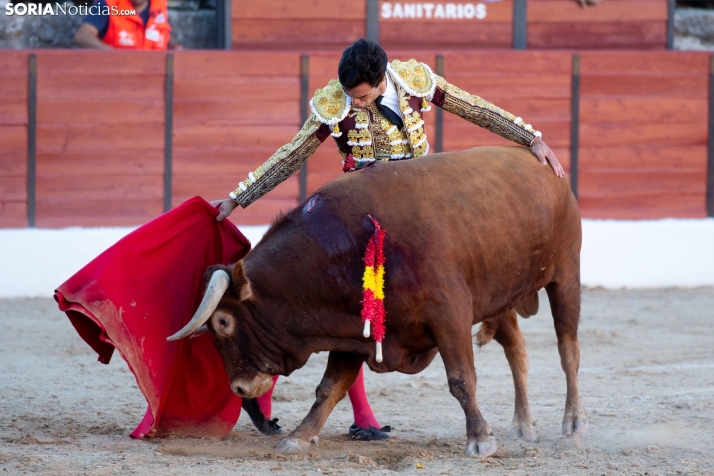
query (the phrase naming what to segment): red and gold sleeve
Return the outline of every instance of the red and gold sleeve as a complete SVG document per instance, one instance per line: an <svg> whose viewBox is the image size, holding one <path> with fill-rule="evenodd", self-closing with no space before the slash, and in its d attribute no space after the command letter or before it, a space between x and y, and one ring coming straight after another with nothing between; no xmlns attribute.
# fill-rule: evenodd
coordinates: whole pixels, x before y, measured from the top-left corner
<svg viewBox="0 0 714 476"><path fill-rule="evenodd" d="M440 76L436 75L436 88L431 102L447 111L457 115L470 122L486 129L516 143L529 147L533 140L537 137L541 137L541 133L535 130L521 118L514 115L477 96L472 95L449 83Z"/></svg>
<svg viewBox="0 0 714 476"><path fill-rule="evenodd" d="M330 134L330 128L316 119L315 114L311 115L293 140L276 151L265 163L249 174L245 180L239 183L238 187L229 194L232 199L244 208L248 206L287 179L300 169L301 165L312 155L319 146Z"/></svg>

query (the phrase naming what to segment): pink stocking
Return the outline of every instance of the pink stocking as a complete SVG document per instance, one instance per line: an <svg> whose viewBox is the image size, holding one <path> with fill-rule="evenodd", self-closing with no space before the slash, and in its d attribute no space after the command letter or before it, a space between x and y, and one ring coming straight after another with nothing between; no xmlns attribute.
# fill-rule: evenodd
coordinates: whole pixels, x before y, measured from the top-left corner
<svg viewBox="0 0 714 476"><path fill-rule="evenodd" d="M374 415L367 398L364 381L364 372L362 367L356 379L348 391L348 395L353 408L354 418L355 423L361 428L366 429L370 426L376 428L382 428Z"/></svg>
<svg viewBox="0 0 714 476"><path fill-rule="evenodd" d="M273 385L269 391L256 399L262 414L268 420L272 420L272 398L273 392L279 376L275 375L273 378Z"/></svg>

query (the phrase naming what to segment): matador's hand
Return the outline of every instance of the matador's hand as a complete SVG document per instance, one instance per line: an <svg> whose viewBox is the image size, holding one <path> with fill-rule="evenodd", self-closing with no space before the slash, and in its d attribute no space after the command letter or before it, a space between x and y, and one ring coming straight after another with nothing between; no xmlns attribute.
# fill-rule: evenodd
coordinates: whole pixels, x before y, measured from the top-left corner
<svg viewBox="0 0 714 476"><path fill-rule="evenodd" d="M564 177L565 173L562 166L551 149L540 138L536 137L532 143L531 148L532 153L538 158L542 165L550 164L555 174L560 178Z"/></svg>
<svg viewBox="0 0 714 476"><path fill-rule="evenodd" d="M217 221L220 221L224 218L228 217L232 212L238 205L236 202L229 198L228 199L216 200L210 202L211 205L219 209L220 213L216 218Z"/></svg>

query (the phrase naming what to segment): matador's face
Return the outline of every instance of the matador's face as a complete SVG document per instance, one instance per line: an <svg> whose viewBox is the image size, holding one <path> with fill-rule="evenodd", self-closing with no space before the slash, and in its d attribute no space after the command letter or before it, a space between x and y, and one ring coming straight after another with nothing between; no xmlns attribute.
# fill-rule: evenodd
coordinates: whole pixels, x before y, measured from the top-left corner
<svg viewBox="0 0 714 476"><path fill-rule="evenodd" d="M352 98L353 105L358 108L365 108L374 102L376 98L384 93L387 85L385 75L376 88L365 82L351 89L345 91L346 94Z"/></svg>

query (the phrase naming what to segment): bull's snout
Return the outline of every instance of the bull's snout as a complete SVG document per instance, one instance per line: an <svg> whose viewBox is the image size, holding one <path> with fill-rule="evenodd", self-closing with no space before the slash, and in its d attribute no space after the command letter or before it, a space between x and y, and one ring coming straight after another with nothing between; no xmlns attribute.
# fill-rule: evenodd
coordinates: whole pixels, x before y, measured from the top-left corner
<svg viewBox="0 0 714 476"><path fill-rule="evenodd" d="M231 383L231 390L238 396L244 398L257 398L269 391L273 384L273 380L271 376L264 374L251 380L247 380L236 378L233 379Z"/></svg>

